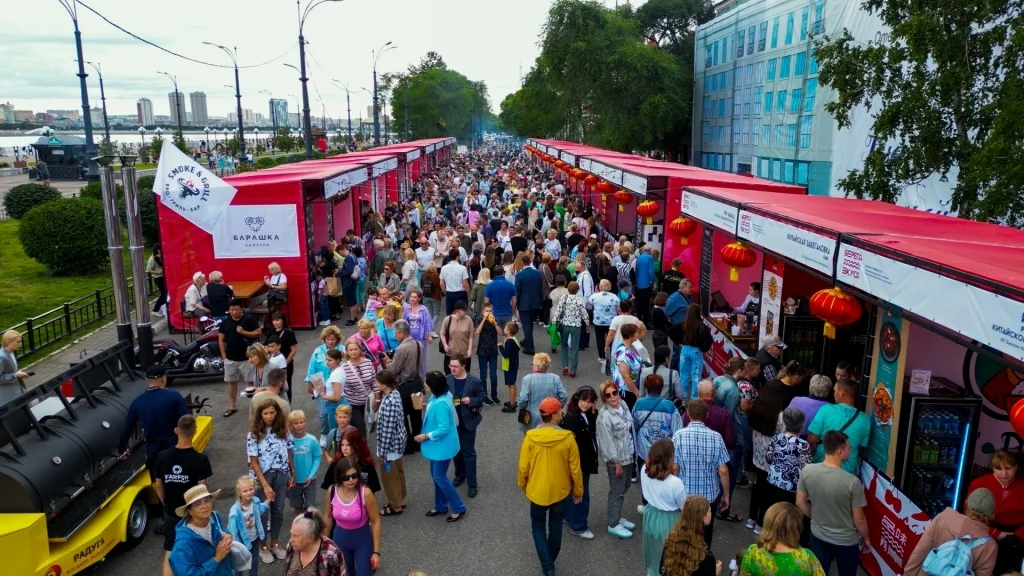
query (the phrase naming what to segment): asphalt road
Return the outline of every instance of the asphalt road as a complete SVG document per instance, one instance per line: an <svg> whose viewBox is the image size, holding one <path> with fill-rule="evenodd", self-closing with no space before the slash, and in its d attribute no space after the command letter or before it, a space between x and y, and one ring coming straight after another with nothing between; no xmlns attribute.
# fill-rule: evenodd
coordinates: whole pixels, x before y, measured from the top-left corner
<svg viewBox="0 0 1024 576"><path fill-rule="evenodd" d="M505 414L497 407L486 407L477 438L479 494L475 499L466 498L466 484L458 488L469 510L465 520L449 525L441 517L425 518L433 503L433 488L426 461L418 455L404 458L409 492L408 507L403 515L383 519L383 560L378 576L405 576L412 570L424 570L431 576L453 576L459 574L541 575L530 531L529 504L516 484L516 470L521 437L515 414ZM636 575L644 574L641 543L642 530L638 527L632 540L623 541L605 533L604 517L608 486L606 477L599 475L592 478L590 526L597 538L587 542L571 535L565 527L561 552L555 567L561 576L587 576L595 574ZM214 434L206 450L213 463L212 489L224 489L215 506L225 517L234 499L235 480L247 471L245 448L247 399L239 400L240 412L227 419L220 416L226 406L226 384L213 381L172 387L179 391L210 398L210 412L214 417ZM87 572L92 576L160 575L163 538L150 534L137 548L129 551L114 551L107 559ZM717 522L712 551L724 563L756 541L753 533L739 524ZM293 408L298 408L315 417L316 408L301 382L312 350L320 344L319 331L298 331L300 347L296 357L296 391ZM562 378L570 396L581 384L596 386L603 378L599 370L596 348L581 352L577 379ZM640 503L639 484L633 484L626 494L623 516L639 525L643 522L635 507ZM745 517L750 490L740 487L735 491L733 510ZM440 370L442 358L435 346L430 346L428 368ZM283 562L260 566L261 574L282 574ZM539 327L534 328L538 351L545 351L546 333ZM287 529L293 514L286 508L283 540L287 541ZM562 363L554 354L551 372L561 374ZM520 379L529 367L529 359L524 356ZM508 397L503 385L499 386L500 397ZM342 328L346 337L355 331L351 328ZM327 466L321 466L321 479Z"/></svg>

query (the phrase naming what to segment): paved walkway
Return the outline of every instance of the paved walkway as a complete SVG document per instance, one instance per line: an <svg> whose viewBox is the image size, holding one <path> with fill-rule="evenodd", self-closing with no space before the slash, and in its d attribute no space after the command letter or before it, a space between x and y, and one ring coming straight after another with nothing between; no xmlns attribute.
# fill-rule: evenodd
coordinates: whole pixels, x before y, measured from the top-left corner
<svg viewBox="0 0 1024 576"><path fill-rule="evenodd" d="M424 518L433 501L433 489L426 460L416 454L405 459L409 494L407 511L401 516L383 519L383 561L377 576L405 576L414 569L424 570L431 576L455 576L459 574L504 575L541 575L530 531L529 505L516 484L518 454L522 436L514 414L502 414L499 407L486 407L477 440L478 456L479 496L467 499L465 484L458 489L469 509L466 519L454 524L446 524L442 518ZM597 539L585 542L564 531L562 550L555 566L560 576L643 575L642 529L638 528L632 540L624 541L606 534L604 523L608 482L600 473L591 479L592 496L589 520ZM213 463L212 490L223 490L215 506L225 518L233 501L235 480L247 472L245 449L247 399L239 399L240 412L229 419L220 416L227 404L225 383L214 380L172 386L182 393L209 397L215 427L213 437L206 451ZM160 573L162 538L150 534L135 550L115 552L88 573L97 576L130 576ZM301 381L311 353L320 343L318 331L299 331L293 408L303 409L310 418L317 410ZM717 522L712 550L724 564L755 541L754 535L741 524ZM595 347L580 353L578 378L562 377L570 396L582 384L595 386L604 378L599 371ZM63 354L75 354L83 349L96 350L113 343L113 324L72 345ZM636 508L640 501L639 486L633 483L627 493L621 515L639 525L643 521ZM749 489L736 489L733 510L745 517L749 498ZM50 367L66 366L59 355L37 363L39 376ZM429 346L428 368L440 370L442 359L435 345ZM545 351L546 333L539 326L535 330L538 351ZM281 562L261 567L261 574L281 574ZM286 509L282 540L286 542L293 511ZM557 355L552 358L551 372L561 374L562 365ZM520 380L529 366L529 356L523 356ZM317 483L323 478L327 466L321 466ZM352 328L342 328L346 337L353 333ZM499 394L508 396L502 385Z"/></svg>

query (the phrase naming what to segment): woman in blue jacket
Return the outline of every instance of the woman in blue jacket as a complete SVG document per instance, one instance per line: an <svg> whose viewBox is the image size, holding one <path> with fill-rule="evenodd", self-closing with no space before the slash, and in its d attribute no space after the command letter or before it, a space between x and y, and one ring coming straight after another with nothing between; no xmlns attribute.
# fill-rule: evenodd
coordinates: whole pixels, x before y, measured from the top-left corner
<svg viewBox="0 0 1024 576"><path fill-rule="evenodd" d="M175 543L168 560L172 573L176 576L233 576L234 572L228 557L231 551L232 537L222 527L220 516L213 509L213 502L220 490L210 493L206 485L200 484L186 491L184 498L185 504L175 510L177 516L184 518L176 526Z"/></svg>
<svg viewBox="0 0 1024 576"><path fill-rule="evenodd" d="M430 517L448 513L450 508L451 514L446 518L446 522L456 522L466 514L466 508L447 474L449 465L452 459L461 449L457 433L457 421L453 396L449 391L445 375L437 370L426 374L426 386L432 395L426 406L421 433L413 438L421 444L421 453L430 463L430 469L435 488L435 506L425 515Z"/></svg>
<svg viewBox="0 0 1024 576"><path fill-rule="evenodd" d="M307 386L308 393L312 394L314 389L313 384L314 376L318 376L322 382L327 383L332 371L326 364L326 352L331 349L337 349L339 344L342 340L342 335L340 330L337 326L331 325L323 329L320 336L324 343L315 349L311 355L305 379ZM321 438L321 445L324 446L327 438L331 431L331 424L334 420L334 413L333 408L329 409L328 402L318 395L316 399L317 405L319 430Z"/></svg>

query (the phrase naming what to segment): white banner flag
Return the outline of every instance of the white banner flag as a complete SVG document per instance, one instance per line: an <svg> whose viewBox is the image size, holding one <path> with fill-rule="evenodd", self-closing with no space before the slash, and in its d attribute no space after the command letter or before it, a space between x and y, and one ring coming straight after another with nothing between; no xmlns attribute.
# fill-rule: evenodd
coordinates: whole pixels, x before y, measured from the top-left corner
<svg viewBox="0 0 1024 576"><path fill-rule="evenodd" d="M228 207L213 232L215 258L292 257L300 256L299 237L296 206L292 204L284 205L236 205Z"/></svg>
<svg viewBox="0 0 1024 576"><path fill-rule="evenodd" d="M228 184L186 155L169 142L165 142L162 148L154 184L154 193L159 194L164 205L208 233L212 233L221 217L236 193L236 189Z"/></svg>

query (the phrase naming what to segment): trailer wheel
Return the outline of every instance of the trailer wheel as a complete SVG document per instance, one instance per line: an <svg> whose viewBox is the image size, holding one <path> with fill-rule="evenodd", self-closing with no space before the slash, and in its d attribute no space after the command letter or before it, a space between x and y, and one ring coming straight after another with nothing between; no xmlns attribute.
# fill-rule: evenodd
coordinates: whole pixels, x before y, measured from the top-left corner
<svg viewBox="0 0 1024 576"><path fill-rule="evenodd" d="M149 514L148 506L144 497L144 493L140 493L131 504L127 514L126 527L126 539L124 544L128 548L132 548L138 545L145 537Z"/></svg>

